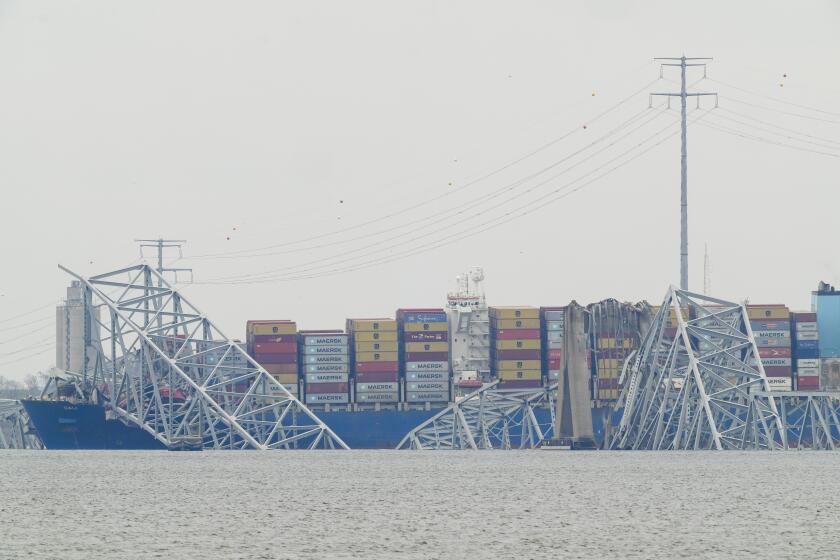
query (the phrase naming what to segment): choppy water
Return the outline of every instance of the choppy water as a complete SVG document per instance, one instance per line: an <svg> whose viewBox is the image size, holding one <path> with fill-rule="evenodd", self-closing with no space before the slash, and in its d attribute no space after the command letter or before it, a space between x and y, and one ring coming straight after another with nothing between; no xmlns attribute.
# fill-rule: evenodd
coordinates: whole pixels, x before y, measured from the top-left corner
<svg viewBox="0 0 840 560"><path fill-rule="evenodd" d="M493 558L836 558L840 557L840 453L631 453L530 451L510 452L396 452L390 451L237 453L233 452L178 453L162 452L0 452L0 558L67 559L199 558L203 559L320 558Z"/></svg>

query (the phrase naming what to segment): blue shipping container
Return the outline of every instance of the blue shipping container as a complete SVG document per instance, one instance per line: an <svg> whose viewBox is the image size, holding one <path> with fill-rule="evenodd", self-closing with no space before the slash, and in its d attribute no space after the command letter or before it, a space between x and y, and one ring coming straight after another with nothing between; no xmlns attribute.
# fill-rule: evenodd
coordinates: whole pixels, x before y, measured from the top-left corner
<svg viewBox="0 0 840 560"><path fill-rule="evenodd" d="M414 323L421 323L444 322L448 321L446 313L438 312L418 312L416 313L406 313L403 318L405 322Z"/></svg>

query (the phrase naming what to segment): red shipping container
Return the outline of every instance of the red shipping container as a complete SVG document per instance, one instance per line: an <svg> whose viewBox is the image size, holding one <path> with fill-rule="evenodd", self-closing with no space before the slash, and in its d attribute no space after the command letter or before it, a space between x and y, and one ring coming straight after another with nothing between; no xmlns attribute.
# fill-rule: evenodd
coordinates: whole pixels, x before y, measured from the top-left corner
<svg viewBox="0 0 840 560"><path fill-rule="evenodd" d="M396 382L399 378L399 374L397 371L391 372L383 372L371 371L363 372L357 370L355 377L357 382L365 383L370 382ZM382 364L381 362L377 362L376 365Z"/></svg>
<svg viewBox="0 0 840 560"><path fill-rule="evenodd" d="M542 380L504 380L499 382L500 383L496 386L500 389L512 389L529 388L542 387Z"/></svg>
<svg viewBox="0 0 840 560"><path fill-rule="evenodd" d="M548 369L551 370L557 370L562 369L562 360L560 359L549 359L548 362Z"/></svg>
<svg viewBox="0 0 840 560"><path fill-rule="evenodd" d="M348 383L307 383L305 388L307 393L348 393Z"/></svg>
<svg viewBox="0 0 840 560"><path fill-rule="evenodd" d="M495 338L500 340L533 339L540 339L540 329L499 329L495 331Z"/></svg>
<svg viewBox="0 0 840 560"><path fill-rule="evenodd" d="M759 347L758 350L760 357L765 358L791 358L791 347Z"/></svg>
<svg viewBox="0 0 840 560"><path fill-rule="evenodd" d="M444 342L448 341L448 332L442 331L433 332L429 331L430 332L405 332L403 335L403 341L408 342Z"/></svg>
<svg viewBox="0 0 840 560"><path fill-rule="evenodd" d="M271 374L283 374L298 373L298 367L297 363L287 363L275 364L267 363L265 364L261 364L266 371Z"/></svg>
<svg viewBox="0 0 840 560"><path fill-rule="evenodd" d="M533 350L496 350L496 360L541 360L540 349L535 349Z"/></svg>
<svg viewBox="0 0 840 560"><path fill-rule="evenodd" d="M820 380L819 376L807 376L805 377L798 377L797 386L797 390L815 390L819 389L820 385Z"/></svg>
<svg viewBox="0 0 840 560"><path fill-rule="evenodd" d="M765 366L764 369L766 376L771 377L791 377L792 369L790 366Z"/></svg>
<svg viewBox="0 0 840 560"><path fill-rule="evenodd" d="M297 343L297 334L271 334L269 335L252 335L247 341L254 344L259 343Z"/></svg>
<svg viewBox="0 0 840 560"><path fill-rule="evenodd" d="M404 354L406 362L415 362L438 361L449 361L449 352L407 352Z"/></svg>
<svg viewBox="0 0 840 560"><path fill-rule="evenodd" d="M817 313L813 312L797 312L793 314L796 322L817 322Z"/></svg>
<svg viewBox="0 0 840 560"><path fill-rule="evenodd" d="M357 374L361 372L368 373L382 373L386 372L391 373L399 373L399 362L393 362L380 361L376 362L355 362L355 370Z"/></svg>
<svg viewBox="0 0 840 560"><path fill-rule="evenodd" d="M562 350L560 349L548 349L547 352L547 357L550 359L561 359L562 357Z"/></svg>
<svg viewBox="0 0 840 560"><path fill-rule="evenodd" d="M297 361L297 352L281 353L260 353L256 352L251 355L256 361L262 365L269 364L296 363Z"/></svg>
<svg viewBox="0 0 840 560"><path fill-rule="evenodd" d="M261 355L279 353L292 353L296 352L297 346L295 342L261 342L253 344L253 354L259 354Z"/></svg>

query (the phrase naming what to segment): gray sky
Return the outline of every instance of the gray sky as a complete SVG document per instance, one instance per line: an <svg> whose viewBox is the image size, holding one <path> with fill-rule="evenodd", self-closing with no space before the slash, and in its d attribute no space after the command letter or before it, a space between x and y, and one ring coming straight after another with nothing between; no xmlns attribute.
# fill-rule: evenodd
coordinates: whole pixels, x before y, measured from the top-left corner
<svg viewBox="0 0 840 560"><path fill-rule="evenodd" d="M287 243L360 224L440 196L437 202L334 236L265 251L266 256L231 259L184 258L177 266L193 266L197 282L284 268L285 277L314 276L303 280L184 286L184 292L231 336L242 337L247 318L292 318L305 328L342 328L344 317L392 315L399 306L442 306L456 274L475 264L486 267L489 303L547 305L606 298L659 300L678 277L679 145L670 128L644 145L650 152L551 204L551 191L567 192L611 166L610 161L676 120L678 111L648 111L612 135L528 183L515 183L605 136L649 105L644 92L590 124L595 116L636 91L672 91L679 86L666 80L641 89L660 75L653 56L713 56L709 78L695 87L721 93L720 106L689 130L691 283L699 291L703 282L703 244L711 249L713 293L722 297L809 307L809 293L820 279L840 282L840 267L835 254L840 159L808 150L840 155L840 34L840 4L834 2L709 1L678 11L673 2L230 2L10 1L0 1L0 181L5 203L0 229L4 267L0 291L0 375L15 377L52 364L53 309L42 307L62 297L69 278L55 268L58 262L89 275L137 260L136 236L188 238L185 257ZM474 180L573 130L569 137L483 181ZM505 213L530 203L541 209L504 224ZM749 140L699 125L726 126L766 140ZM440 247L374 266L369 261L394 259L425 244ZM730 86L805 106L801 108L744 92ZM493 227L467 238L457 232ZM666 70L667 80L678 81L678 71ZM420 232L419 220L438 222ZM570 167L552 183L537 184ZM796 132L795 142L779 126Z"/></svg>

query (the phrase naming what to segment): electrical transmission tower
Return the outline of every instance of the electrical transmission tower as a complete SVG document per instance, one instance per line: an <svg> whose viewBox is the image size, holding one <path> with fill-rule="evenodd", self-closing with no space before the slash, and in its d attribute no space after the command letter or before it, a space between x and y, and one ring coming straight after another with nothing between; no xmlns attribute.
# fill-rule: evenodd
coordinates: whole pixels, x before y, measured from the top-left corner
<svg viewBox="0 0 840 560"><path fill-rule="evenodd" d="M688 58L683 56L678 58L668 57L658 57L653 60L678 61L662 63L660 69L660 76L662 76L663 67L668 66L681 67L681 88L679 93L651 93L651 98L655 96L680 97L681 101L681 238L680 253L681 257L680 276L680 290L688 290L688 243L687 160L687 97L698 97L698 108L700 96L714 95L717 101L717 93L707 93L703 92L691 93L686 92L686 67L703 66L705 79L706 75L706 62L687 62L696 61L713 60L709 58Z"/></svg>
<svg viewBox="0 0 840 560"><path fill-rule="evenodd" d="M185 272L190 274L191 281L193 272L191 268L172 268L164 267L163 259L164 255L164 249L171 248L177 248L179 253L179 258L183 256L182 247L186 242L186 240L182 240L164 239L161 238L157 239L135 239L135 242L139 243L141 257L145 257L143 250L144 247L151 247L156 249L157 255L157 267L156 269L159 274L160 278L163 278L165 272L174 272L176 284L178 272Z"/></svg>

